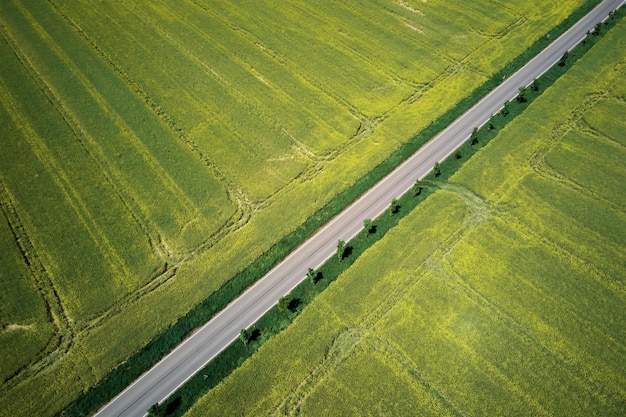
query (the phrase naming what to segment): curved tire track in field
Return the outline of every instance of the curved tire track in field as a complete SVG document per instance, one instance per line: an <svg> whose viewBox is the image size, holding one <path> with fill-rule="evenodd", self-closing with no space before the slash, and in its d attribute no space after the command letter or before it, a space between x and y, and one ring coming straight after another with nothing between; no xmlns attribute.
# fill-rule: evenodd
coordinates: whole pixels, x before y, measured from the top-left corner
<svg viewBox="0 0 626 417"><path fill-rule="evenodd" d="M51 365L69 350L75 337L100 325L107 319L123 310L124 306L138 299L159 287L175 276L178 266L199 252L206 249L221 237L244 225L250 217L252 211L248 199L240 190L227 187L227 191L238 208L228 223L203 243L204 247L196 248L183 255L172 253L149 218L144 216L138 204L130 195L121 181L122 175L107 164L96 142L81 125L76 117L21 50L4 25L0 25L0 33L11 47L27 72L40 88L90 157L96 164L112 190L117 195L146 236L154 252L163 263L163 268L159 268L155 275L150 277L147 284L115 302L111 307L100 315L81 324L80 328L66 328L71 322L63 308L61 299L53 287L51 291L57 300L50 300L44 296L44 301L52 313L53 320L60 341L54 351L20 371L5 382L4 387L13 386L23 379L39 372ZM90 44L106 62L118 69L95 45ZM79 34L84 35L79 29L68 19L69 23ZM50 2L61 16L67 19L54 3ZM58 304L63 313L56 312L52 307ZM131 91L138 93L131 81L130 85ZM57 317L65 317L67 320L57 320ZM176 128L168 124L172 128L180 135ZM157 113L162 119L163 115Z"/></svg>
<svg viewBox="0 0 626 417"><path fill-rule="evenodd" d="M74 343L75 333L71 320L54 285L29 236L26 227L20 218L12 197L0 177L0 209L4 214L13 235L14 240L29 271L41 298L44 302L48 320L54 326L54 333L51 339L31 362L23 366L3 381L1 391L5 391L16 385L24 379L35 374L64 355Z"/></svg>
<svg viewBox="0 0 626 417"><path fill-rule="evenodd" d="M29 75L33 79L75 136L80 145L86 152L94 163L99 167L104 178L146 236L149 243L156 255L165 264L165 271L159 272L151 279L147 286L154 285L154 281L158 282L160 278L168 273L168 263L172 264L171 254L167 258L166 249L156 227L150 224L150 219L142 215L141 209L131 196L125 190L125 186L118 181L122 176L108 165L94 138L90 136L78 121L75 115L70 111L57 94L49 85L23 52L22 52L4 26L0 26L0 32L12 49ZM92 322L100 322L100 317L97 317L80 329L76 329L79 333L87 328L92 327ZM116 303L124 302L124 298Z"/></svg>
<svg viewBox="0 0 626 417"><path fill-rule="evenodd" d="M97 44L74 20L70 18L54 0L47 0L62 18L66 20L73 29L108 66L127 84L128 88L144 101L153 114L172 130L178 139L186 145L211 171L224 185L230 200L237 208L230 219L204 240L191 249L174 254L176 258L188 258L209 248L227 234L244 226L252 215L254 208L250 200L243 190L223 173L207 156L194 141L190 139L185 131L172 116L167 113L140 85L101 48ZM163 247L166 253L171 253L167 247Z"/></svg>
<svg viewBox="0 0 626 417"><path fill-rule="evenodd" d="M408 374L441 400L457 415L463 415L437 390L421 377L417 366L402 352L388 341L380 337L370 335L370 328L374 328L381 318L406 296L409 290L419 284L422 279L414 279L415 272L420 270L424 273L429 270L436 276L441 277L443 268L442 261L465 236L469 232L482 223L495 217L485 200L468 189L460 185L425 181L421 181L422 186L444 190L463 200L467 207L468 213L462 226L450 234L438 248L431 254L413 271L405 271L406 279L399 280L393 288L389 288L380 302L367 313L357 328L344 329L337 335L324 359L276 408L271 417L297 416L306 400L324 380L327 376L343 363L357 348L384 351L386 355L391 357L391 362L407 370Z"/></svg>
<svg viewBox="0 0 626 417"><path fill-rule="evenodd" d="M117 195L146 236L154 252L160 259L164 259L164 248L159 244L161 238L156 228L151 225L149 219L143 215L137 204L120 182L121 174L107 164L102 152L97 145L97 141L91 137L78 121L77 117L68 109L59 96L50 86L22 51L3 26L2 33L27 72L36 83L74 135L81 146L100 170L110 187Z"/></svg>
<svg viewBox="0 0 626 417"><path fill-rule="evenodd" d="M282 186L276 189L272 195L251 203L244 194L253 215L255 210L263 209L282 194L304 182L312 178L324 169L325 165L343 153L345 148L370 136L382 119L363 116L359 118L361 122L356 132L344 143L323 154L316 153L312 149L289 133L285 127L281 127L282 131L292 140L292 147L296 153L309 161L311 165ZM260 111L246 99L245 95L221 76L202 59L193 53L158 25L156 21L151 19L152 24L161 35L163 39L184 55L197 64L208 77L213 79L228 90L233 92L242 105L263 120L267 121L269 125L277 124L276 120ZM194 4L213 17L221 21L235 32L252 44L259 44L258 40L253 39L251 34L225 21L222 17L215 14L204 6L194 0ZM253 69L234 53L219 45L220 50L243 68L253 73ZM288 102L293 102L293 98L282 90L274 88L275 92ZM314 120L327 126L329 125L313 112L308 111ZM193 26L198 36L210 41L199 28ZM145 18L140 10L132 6L137 18ZM236 229L220 231L220 238ZM211 245L202 245L198 248L201 252ZM284 64L279 61L273 59L279 66ZM266 48L261 48L266 52Z"/></svg>
<svg viewBox="0 0 626 417"><path fill-rule="evenodd" d="M252 215L251 203L241 190L231 187L226 187L232 201L236 202L238 208L229 221L216 232L195 248L184 254L172 253L149 218L144 216L139 206L126 190L125 186L120 181L122 175L107 164L96 142L81 125L77 118L67 107L26 56L19 48L6 29L2 26L2 34L10 45L31 77L50 101L87 153L100 169L110 187L117 195L146 236L154 252L163 263L155 275L149 279L147 284L115 302L107 311L83 324L78 330L78 334L98 326L107 318L120 312L123 306L140 298L162 285L174 276L179 265L200 252L207 249L226 234L244 225ZM89 39L84 32L60 10L54 2L50 1L53 6L89 44L107 64L113 68L120 77L126 81L130 89L144 98L148 104L154 104L148 96L141 96L142 90L128 77ZM186 135L175 125L165 120L166 124L176 132L179 137ZM155 113L162 119L168 115L156 111ZM215 167L208 162L204 161L215 172ZM53 361L45 360L49 366ZM155 104L157 110L161 109ZM221 180L226 181L222 175ZM189 144L193 150L193 144Z"/></svg>
<svg viewBox="0 0 626 417"><path fill-rule="evenodd" d="M573 109L569 118L565 121L555 126L552 131L550 137L541 144L532 155L529 160L529 164L535 173L544 178L557 183L585 196L599 201L617 211L622 213L626 213L623 206L620 206L614 202L608 200L599 194L569 178L552 168L546 161L546 157L550 152L556 148L568 131L577 129L584 134L584 130L581 126L582 120L586 112L594 107L600 101L614 96L611 93L611 86L614 85L618 77L622 75L626 69L626 63L622 61L622 64L617 66L611 73L611 77L603 81L601 88L595 93L589 94L585 97L584 101Z"/></svg>
<svg viewBox="0 0 626 417"><path fill-rule="evenodd" d="M440 264L439 268L433 271L436 275L449 285L453 290L462 292L465 296L479 306L488 310L523 340L528 343L536 346L569 373L572 379L581 387L589 388L588 379L580 373L581 367L575 365L576 359L565 355L565 351L562 346L543 342L527 331L523 323L507 311L504 307L493 301L470 283L467 277L457 270L451 260L447 256ZM555 250L562 257L575 256L539 234L530 227L520 229L520 225L511 221L508 215L497 220L515 230L523 230L524 235L530 236ZM550 333L549 341L559 338L559 333L547 325L542 331ZM625 349L616 339L602 330L601 337L611 340L618 348ZM533 290L541 294L546 299L552 299L551 295L540 288L530 285ZM533 397L527 397L528 404L535 404L546 415L550 415L540 405L535 403ZM613 373L612 369L605 367L604 363L597 362L598 367L604 367L603 372ZM590 328L597 327L594 323L581 319ZM575 306L570 303L569 313L575 315ZM581 268L587 266L583 260L578 259ZM491 367L499 369L500 365L492 362ZM506 378L502 372L498 369L497 373ZM622 390L622 394L626 394L626 391Z"/></svg>
<svg viewBox="0 0 626 417"><path fill-rule="evenodd" d="M434 397L441 401L443 405L457 416L465 416L446 398L445 394L438 390L422 377L418 367L405 353L384 338L371 335L367 328L343 328L334 339L324 359L295 390L286 397L274 410L270 417L300 416L303 406L309 397L326 378L353 355L364 354L377 354L384 355L385 360L390 367L401 369L406 376L413 379Z"/></svg>
<svg viewBox="0 0 626 417"><path fill-rule="evenodd" d="M34 248L22 223L10 223L18 239L17 243L23 253L30 254L26 262L32 271L39 270L46 279L42 279L37 273L33 272L38 279L40 292L45 303L59 340L53 351L22 369L5 382L5 387L10 387L52 365L66 353L74 342L75 337L85 330L93 327L93 323L100 322L100 316L83 325L80 329L75 327L64 308L62 301L56 290ZM73 133L82 147L100 169L105 179L141 229L145 234L153 250L161 260L167 263L164 259L164 250L159 248L160 236L154 227L149 226L150 221L142 215L133 199L115 179L117 177L102 159L94 155L94 151L85 142L95 143L55 92L44 79L17 44L4 25L0 24L0 33L12 49L26 71L35 82ZM159 272L151 281L158 281L165 273ZM7 204L15 214L14 218L19 218L13 204ZM31 249L24 252L24 244L30 245ZM8 192L2 183L4 194ZM108 310L103 315L110 315Z"/></svg>

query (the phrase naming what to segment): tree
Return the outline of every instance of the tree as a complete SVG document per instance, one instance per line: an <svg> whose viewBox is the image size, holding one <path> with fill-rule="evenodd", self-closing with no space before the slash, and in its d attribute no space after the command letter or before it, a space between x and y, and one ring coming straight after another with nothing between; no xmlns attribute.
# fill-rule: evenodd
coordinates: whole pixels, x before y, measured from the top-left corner
<svg viewBox="0 0 626 417"><path fill-rule="evenodd" d="M477 132L478 134L478 129L475 127L472 132L471 137L471 145L473 146L477 144L479 140L478 137Z"/></svg>
<svg viewBox="0 0 626 417"><path fill-rule="evenodd" d="M337 256L339 260L339 261L343 260L344 252L345 254L346 245L345 241L341 240L339 240L337 244Z"/></svg>
<svg viewBox="0 0 626 417"><path fill-rule="evenodd" d="M317 283L316 282L316 276L315 272L312 268L308 268L307 275L307 279L313 284Z"/></svg>
<svg viewBox="0 0 626 417"><path fill-rule="evenodd" d="M155 417L160 415L161 408L160 407L159 403L154 403L148 410L148 416L151 417Z"/></svg>
<svg viewBox="0 0 626 417"><path fill-rule="evenodd" d="M538 82L537 79L534 79L532 84L531 85L531 89L533 92L537 92L539 88Z"/></svg>
<svg viewBox="0 0 626 417"><path fill-rule="evenodd" d="M415 183L413 187L414 196L416 196L420 195L424 187L423 186L420 180L418 178Z"/></svg>
<svg viewBox="0 0 626 417"><path fill-rule="evenodd" d="M503 107L501 113L504 115L502 116L507 116L509 113L508 102L505 102L504 106Z"/></svg>
<svg viewBox="0 0 626 417"><path fill-rule="evenodd" d="M248 329L242 329L240 332L239 339L244 343L242 344L247 345L249 342L251 338L252 334Z"/></svg>
<svg viewBox="0 0 626 417"><path fill-rule="evenodd" d="M393 198L390 205L390 215L392 216L398 212L400 207L398 203L397 199Z"/></svg>
<svg viewBox="0 0 626 417"><path fill-rule="evenodd" d="M565 51L565 52L561 58L558 63L558 66L563 67L565 64L568 57L568 51Z"/></svg>
<svg viewBox="0 0 626 417"><path fill-rule="evenodd" d="M457 160L462 158L461 152L460 151L456 151L454 156Z"/></svg>
<svg viewBox="0 0 626 417"><path fill-rule="evenodd" d="M366 232L366 236L370 234L372 231L372 229L373 223L371 219L365 219L363 223L364 225L364 229Z"/></svg>
<svg viewBox="0 0 626 417"><path fill-rule="evenodd" d="M491 122L488 127L489 132L490 131L493 131L495 128L493 124Z"/></svg>
<svg viewBox="0 0 626 417"><path fill-rule="evenodd" d="M288 310L289 308L290 300L286 297L281 297L279 300L278 305L279 311L284 312Z"/></svg>
<svg viewBox="0 0 626 417"><path fill-rule="evenodd" d="M527 101L526 96L525 98L526 88L525 86L522 86L518 88L519 93L517 97L517 102L519 103L523 103Z"/></svg>
<svg viewBox="0 0 626 417"><path fill-rule="evenodd" d="M599 35L602 25L602 23L600 22L598 23L597 23L592 32L593 35L595 36Z"/></svg>
<svg viewBox="0 0 626 417"><path fill-rule="evenodd" d="M439 177L441 174L441 170L438 162L436 162L434 166L433 170L435 177Z"/></svg>

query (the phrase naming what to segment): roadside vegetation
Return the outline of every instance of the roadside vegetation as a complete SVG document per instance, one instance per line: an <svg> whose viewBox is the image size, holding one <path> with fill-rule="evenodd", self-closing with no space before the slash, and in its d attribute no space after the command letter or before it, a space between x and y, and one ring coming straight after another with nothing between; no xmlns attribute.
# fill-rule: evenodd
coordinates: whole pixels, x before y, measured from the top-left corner
<svg viewBox="0 0 626 417"><path fill-rule="evenodd" d="M219 385L210 391L186 415L407 415L623 415L626 411L626 356L626 295L624 279L626 222L626 181L623 114L626 104L626 61L622 52L626 38L626 24L622 18L581 60L571 52L564 66L573 66L447 180L447 162L441 165L441 177L419 185L434 192L369 249L298 316L288 328L272 338ZM519 103L510 103L509 115L499 115L495 122L514 113ZM485 138L477 131L478 143Z"/></svg>
<svg viewBox="0 0 626 417"><path fill-rule="evenodd" d="M430 3L360 2L314 7L303 1L284 6L260 3L252 10L233 2L119 2L112 6L88 0L49 1L36 5L11 0L0 4L0 50L4 61L0 71L0 128L5 141L0 159L1 256L3 261L2 354L0 409L9 416L56 414L85 392L78 414L83 414L112 396L327 220L429 138L438 128L479 96L510 64L567 18L581 15L598 1L492 3L475 1L470 8L463 2Z"/></svg>

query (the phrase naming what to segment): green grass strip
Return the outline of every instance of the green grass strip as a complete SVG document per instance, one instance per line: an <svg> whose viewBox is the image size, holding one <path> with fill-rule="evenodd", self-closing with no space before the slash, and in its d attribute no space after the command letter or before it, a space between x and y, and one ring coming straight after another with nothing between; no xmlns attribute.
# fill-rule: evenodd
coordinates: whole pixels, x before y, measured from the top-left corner
<svg viewBox="0 0 626 417"><path fill-rule="evenodd" d="M350 187L338 195L296 229L282 239L249 266L237 274L218 290L212 294L105 377L96 385L78 398L58 415L65 416L82 416L91 414L149 369L198 327L204 324L228 304L336 215L418 150L424 144L447 126L547 46L551 42L543 35L539 40L466 98L392 154L384 161ZM155 415L181 416L197 399L217 384L257 350L262 344L289 324L293 318L358 257L368 247L379 239L406 214L433 192L427 185L416 197L411 191L398 200L399 210L392 216L386 214L374 221L375 233L360 233L348 245L350 254L341 263L334 256L317 271L321 279L315 283L306 280L289 295L290 299L295 300L287 311L282 311L276 306L265 314L251 330L257 330L254 340L246 345L239 341L234 342L167 400ZM431 172L425 181L444 182L469 158L496 135L497 131L525 109L541 91L548 87L594 44L597 36L592 36L570 52L565 67L556 65L538 80L539 91L535 92L529 89L525 96L527 101L520 103L515 102L507 106L509 114L494 117L477 132L478 142L473 145L468 141L456 153L440 164L440 173L437 177ZM601 0L589 0L563 22L551 30L551 40L555 39L596 6ZM623 8L608 21L600 33L604 32L623 16Z"/></svg>

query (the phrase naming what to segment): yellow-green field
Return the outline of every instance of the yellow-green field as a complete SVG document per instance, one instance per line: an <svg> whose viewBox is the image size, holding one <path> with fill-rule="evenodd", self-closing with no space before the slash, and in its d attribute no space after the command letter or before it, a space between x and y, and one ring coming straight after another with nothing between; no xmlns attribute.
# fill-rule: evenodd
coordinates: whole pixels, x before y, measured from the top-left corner
<svg viewBox="0 0 626 417"><path fill-rule="evenodd" d="M581 60L461 168L448 182L437 184L438 190L371 248L307 307L291 326L261 347L259 351L188 411L187 417L232 415L245 416L278 415L341 416L419 415L526 416L623 416L626 412L626 177L625 119L626 99L626 23L622 20Z"/></svg>
<svg viewBox="0 0 626 417"><path fill-rule="evenodd" d="M183 1L8 0L0 2L0 130L0 238L1 282L0 332L0 415L49 415L59 411L326 204L465 97L583 4L585 0L500 2L420 1L281 2ZM585 114L602 135L616 135L616 124L601 112ZM563 148L549 161L559 173L569 150ZM563 173L584 182L585 171ZM619 194L605 197L619 205Z"/></svg>

